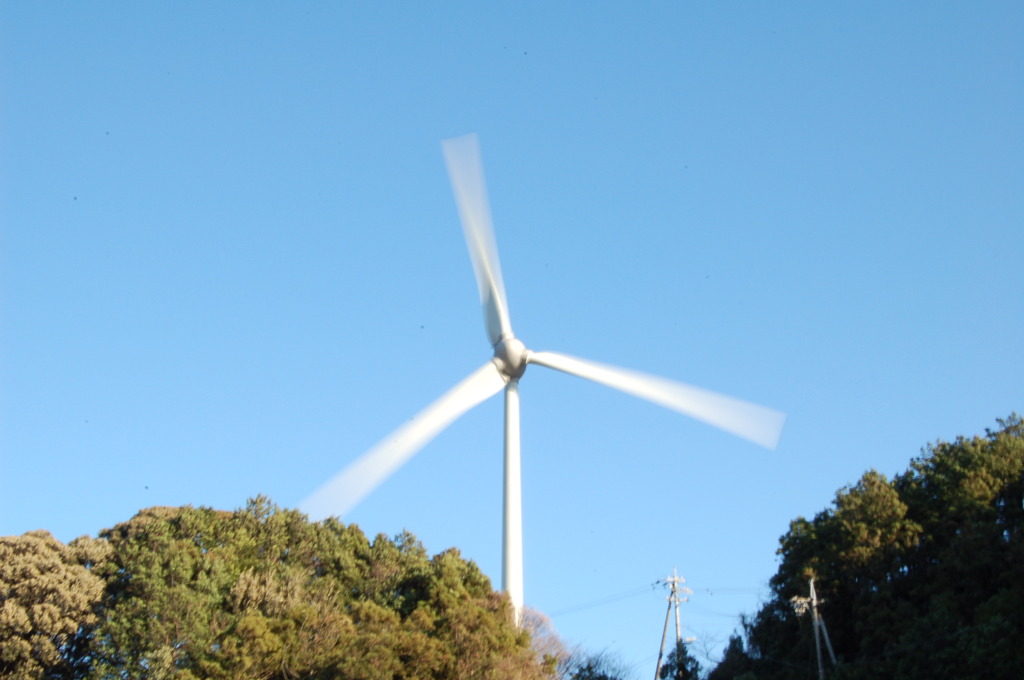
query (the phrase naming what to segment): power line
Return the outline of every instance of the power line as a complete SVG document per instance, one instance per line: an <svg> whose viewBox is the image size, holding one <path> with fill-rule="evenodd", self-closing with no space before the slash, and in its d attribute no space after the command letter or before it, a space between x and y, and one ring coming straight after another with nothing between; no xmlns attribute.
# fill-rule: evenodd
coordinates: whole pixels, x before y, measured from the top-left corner
<svg viewBox="0 0 1024 680"><path fill-rule="evenodd" d="M651 584L634 588L617 594L608 596L577 605L549 614L550 618L576 613L622 600L631 598L648 592L653 589L662 582L658 581Z"/></svg>
<svg viewBox="0 0 1024 680"><path fill-rule="evenodd" d="M636 597L660 586L668 585L668 579L659 579L648 585L638 586L626 591L606 596L598 599L575 605L547 614L551 618L572 614L608 604L625 599ZM701 591L712 595L716 593L755 593L761 591L760 587L712 587L701 588ZM727 614L706 609L698 606L697 608L720 617L739 618L742 614Z"/></svg>
<svg viewBox="0 0 1024 680"><path fill-rule="evenodd" d="M691 602L688 609L701 614L720 617L720 618L737 619L741 619L743 615L742 613L727 613L713 610Z"/></svg>

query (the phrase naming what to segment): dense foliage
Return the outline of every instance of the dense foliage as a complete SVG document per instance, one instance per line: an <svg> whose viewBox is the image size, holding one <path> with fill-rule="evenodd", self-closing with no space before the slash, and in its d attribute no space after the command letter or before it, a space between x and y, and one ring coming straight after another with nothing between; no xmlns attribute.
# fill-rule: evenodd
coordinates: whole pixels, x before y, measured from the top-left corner
<svg viewBox="0 0 1024 680"><path fill-rule="evenodd" d="M833 505L810 520L798 517L781 540L779 570L771 580L772 598L745 624L746 650L738 637L731 640L722 663L710 675L710 680L737 678L765 680L818 677L811 613L793 606L808 594L809 579L814 577L822 617L839 662L834 667L824 655L828 677L838 679L1019 678L1024 668L1024 498L1024 422L1015 414L984 436L934 444L891 481L877 471L869 471L855 484L837 492Z"/></svg>
<svg viewBox="0 0 1024 680"><path fill-rule="evenodd" d="M278 509L260 497L234 513L194 507L149 509L93 539L81 538L65 546L44 531L0 540L0 678L130 678L289 679L293 678L522 679L551 677L555 660L545 662L530 648L530 634L513 625L508 599L493 591L487 578L453 549L430 558L411 534L369 541L358 528L332 520L311 524L300 512Z"/></svg>
<svg viewBox="0 0 1024 680"><path fill-rule="evenodd" d="M89 640L88 633L98 622L96 606L102 595L104 582L84 566L107 557L108 549L104 542L86 538L79 539L66 547L46 531L33 531L18 537L0 537L0 678L72 677L85 669Z"/></svg>

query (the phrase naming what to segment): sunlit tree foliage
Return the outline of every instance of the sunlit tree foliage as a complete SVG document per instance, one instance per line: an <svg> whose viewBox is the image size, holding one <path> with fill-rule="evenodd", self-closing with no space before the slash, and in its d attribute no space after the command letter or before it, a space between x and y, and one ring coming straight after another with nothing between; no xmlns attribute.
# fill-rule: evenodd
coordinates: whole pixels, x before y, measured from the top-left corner
<svg viewBox="0 0 1024 680"><path fill-rule="evenodd" d="M65 546L46 531L33 531L18 537L0 537L0 677L24 679L77 677L87 665L84 660L89 632L98 620L97 609L104 587L104 582L88 568L96 561L105 559L110 550L105 542L83 537Z"/></svg>
<svg viewBox="0 0 1024 680"><path fill-rule="evenodd" d="M66 547L43 531L0 540L0 676L7 678L153 678L267 680L302 678L441 680L445 679L526 680L550 677L549 669L530 647L530 635L513 624L508 599L494 591L480 570L451 549L431 558L411 533L368 540L357 527L331 520L312 524L300 512L279 508L259 497L239 511L225 512L202 508L150 508L94 539L80 539Z"/></svg>

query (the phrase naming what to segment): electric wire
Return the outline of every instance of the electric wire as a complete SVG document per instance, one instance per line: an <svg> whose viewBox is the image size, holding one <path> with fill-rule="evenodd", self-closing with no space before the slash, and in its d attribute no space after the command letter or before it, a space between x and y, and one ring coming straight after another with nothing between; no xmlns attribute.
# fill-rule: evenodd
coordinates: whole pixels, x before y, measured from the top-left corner
<svg viewBox="0 0 1024 680"><path fill-rule="evenodd" d="M636 587L620 593L603 597L598 599L576 605L548 614L549 617L553 618L583 611L621 600L632 598L653 590L662 582L658 581L648 585Z"/></svg>
<svg viewBox="0 0 1024 680"><path fill-rule="evenodd" d="M659 579L647 585L634 587L632 589L575 605L547 614L551 618L572 614L626 599L630 599L667 584L666 579ZM711 595L717 593L749 593L758 592L762 589L758 587L707 587L700 590ZM691 603L690 607L707 614L728 618L739 618L742 614L729 614L708 609Z"/></svg>

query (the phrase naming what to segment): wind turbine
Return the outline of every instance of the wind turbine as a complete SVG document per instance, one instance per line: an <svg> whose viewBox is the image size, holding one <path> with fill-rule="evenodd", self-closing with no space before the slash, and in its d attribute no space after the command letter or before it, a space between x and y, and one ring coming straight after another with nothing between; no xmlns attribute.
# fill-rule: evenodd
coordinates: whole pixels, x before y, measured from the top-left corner
<svg viewBox="0 0 1024 680"><path fill-rule="evenodd" d="M674 410L720 428L774 450L786 416L782 412L667 379L575 358L561 353L528 350L512 331L475 133L441 142L480 294L487 335L494 352L491 359L313 493L300 506L313 518L344 515L458 417L503 389L505 393L503 539L502 589L511 597L517 623L523 604L523 572L520 455L519 381L529 363L542 366L600 383Z"/></svg>

